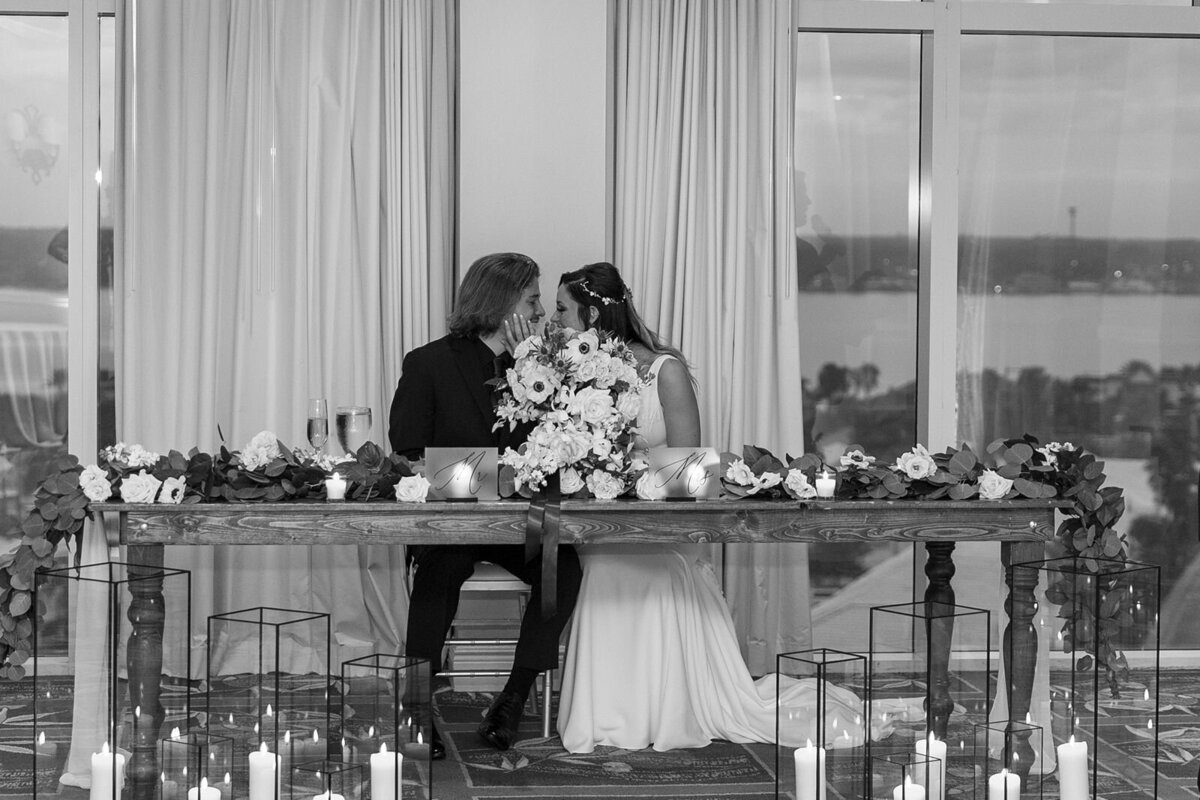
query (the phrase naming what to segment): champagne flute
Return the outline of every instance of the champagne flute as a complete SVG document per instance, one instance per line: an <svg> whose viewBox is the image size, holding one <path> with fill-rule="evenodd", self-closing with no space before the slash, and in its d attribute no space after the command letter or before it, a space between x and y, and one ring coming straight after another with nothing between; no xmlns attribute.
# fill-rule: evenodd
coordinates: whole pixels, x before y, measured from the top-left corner
<svg viewBox="0 0 1200 800"><path fill-rule="evenodd" d="M369 407L361 406L338 406L336 416L336 430L339 443L347 455L354 455L360 447L369 440L369 434L372 423L372 412Z"/></svg>
<svg viewBox="0 0 1200 800"><path fill-rule="evenodd" d="M307 437L310 444L316 451L321 452L328 438L328 415L326 398L309 398L307 414Z"/></svg>

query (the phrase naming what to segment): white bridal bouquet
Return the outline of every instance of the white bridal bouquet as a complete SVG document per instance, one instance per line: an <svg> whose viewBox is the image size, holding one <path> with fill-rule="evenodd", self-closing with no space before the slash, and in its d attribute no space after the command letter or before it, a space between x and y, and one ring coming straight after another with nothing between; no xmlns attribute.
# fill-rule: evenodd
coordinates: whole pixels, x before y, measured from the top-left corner
<svg viewBox="0 0 1200 800"><path fill-rule="evenodd" d="M511 429L524 422L536 423L519 452L508 448L499 461L514 468L517 487L542 488L548 475L561 472L561 492L570 495L585 488L598 499L612 499L626 492L636 477L629 453L634 441L634 422L640 409L640 394L646 383L637 373L635 357L628 346L606 334L555 326L548 328L544 335L529 337L514 350L515 363L500 381L501 397L497 410L497 428L506 424Z"/></svg>

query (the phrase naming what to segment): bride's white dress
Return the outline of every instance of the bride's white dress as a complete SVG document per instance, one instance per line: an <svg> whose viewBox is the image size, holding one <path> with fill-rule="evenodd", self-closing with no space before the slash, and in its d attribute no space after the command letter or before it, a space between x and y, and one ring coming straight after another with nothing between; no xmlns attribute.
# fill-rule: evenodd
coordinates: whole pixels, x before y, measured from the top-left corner
<svg viewBox="0 0 1200 800"><path fill-rule="evenodd" d="M598 744L636 750L652 746L656 750L707 746L711 740L774 742L776 727L776 675L753 680L743 659L729 611L712 566L702 558L702 545L593 545L579 548L585 575L572 621L557 726L566 751L589 754ZM785 679L781 700L789 723L780 734L785 746L803 746L807 738L815 741L813 717L817 703L814 681ZM860 706L855 695L835 687L827 692L827 722L837 721L843 745L862 744ZM666 431L657 390L657 375L668 356L660 356L650 368L652 383L644 395L637 423L646 448L666 443Z"/></svg>

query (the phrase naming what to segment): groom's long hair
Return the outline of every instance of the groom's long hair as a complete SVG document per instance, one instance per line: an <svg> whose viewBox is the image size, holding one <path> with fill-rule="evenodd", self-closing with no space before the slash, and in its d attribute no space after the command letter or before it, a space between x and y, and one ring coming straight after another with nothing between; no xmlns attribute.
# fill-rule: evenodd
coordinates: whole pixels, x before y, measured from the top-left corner
<svg viewBox="0 0 1200 800"><path fill-rule="evenodd" d="M526 288L540 277L539 267L533 259L520 253L494 253L479 258L471 265L459 287L453 310L448 319L449 333L468 338L490 335L498 330L505 316L520 299Z"/></svg>
<svg viewBox="0 0 1200 800"><path fill-rule="evenodd" d="M560 283L585 312L580 317L585 320L591 316L587 309L594 308L598 312L594 327L611 333L626 342L637 342L656 354L671 354L683 364L694 386L695 380L688 362L681 352L667 343L642 320L632 301L632 295L613 264L606 262L597 262L563 274Z"/></svg>

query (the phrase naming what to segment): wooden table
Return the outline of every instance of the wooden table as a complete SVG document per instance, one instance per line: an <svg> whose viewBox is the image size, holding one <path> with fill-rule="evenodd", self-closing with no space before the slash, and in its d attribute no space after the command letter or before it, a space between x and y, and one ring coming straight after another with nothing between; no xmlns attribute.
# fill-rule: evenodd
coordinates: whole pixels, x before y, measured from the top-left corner
<svg viewBox="0 0 1200 800"><path fill-rule="evenodd" d="M132 626L128 647L130 702L150 724L138 725L127 775L136 800L152 799L158 774L157 749L164 714L159 699L164 615L161 582L151 578L163 565L163 545L337 545L463 543L523 543L527 505L523 500L474 503L330 503L316 502L167 505L94 503L92 509L120 515L118 542L127 546L131 577L144 578L130 582L132 596L128 613ZM1055 509L1068 505L1063 501L816 501L805 503L743 499L684 503L633 501L606 502L567 500L562 503L561 541L575 544L691 542L696 543L784 543L900 541L924 543L928 552L926 601L954 604L952 553L957 542L1001 541L1001 565L1043 559L1044 543L1053 538ZM1010 718L1022 721L1029 709L1036 655L1034 584L1014 585L1011 572L1005 572L1009 593L1005 606L1012 621L1005 631L1003 649L1009 684ZM942 736L953 704L946 679L949 637L946 651L931 664L935 677L929 714ZM1026 744L1021 763L1032 764L1032 749Z"/></svg>

